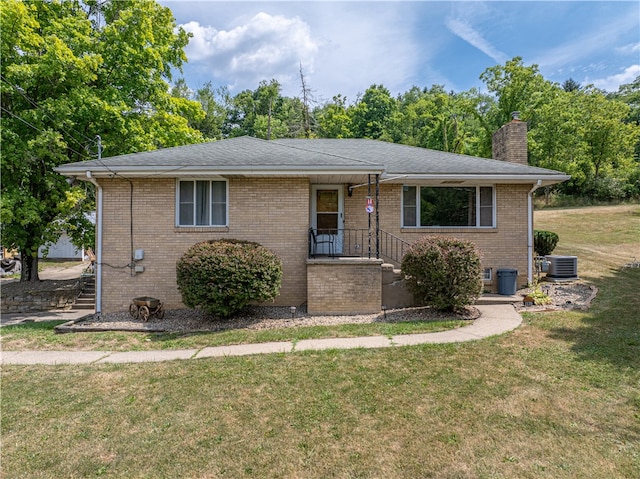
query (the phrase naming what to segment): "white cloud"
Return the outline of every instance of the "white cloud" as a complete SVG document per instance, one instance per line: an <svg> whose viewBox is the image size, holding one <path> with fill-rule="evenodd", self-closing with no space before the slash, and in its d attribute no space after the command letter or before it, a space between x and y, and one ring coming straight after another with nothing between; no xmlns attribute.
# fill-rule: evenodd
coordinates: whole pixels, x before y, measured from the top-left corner
<svg viewBox="0 0 640 479"><path fill-rule="evenodd" d="M211 80L216 85L225 84L234 92L246 89L255 89L260 81L274 78L281 83L283 95L295 96L300 93L299 67L301 63L308 86L316 93L318 102L325 101L337 94L347 96L349 101L355 101L357 93L361 93L372 84L383 84L394 94L405 90L418 80L418 62L426 62L431 54L428 42L418 45L412 35L415 18L407 14L409 7L400 8L392 3L373 3L364 7L364 3L297 2L270 4L249 4L265 10L255 10L248 16L214 16L204 15L180 26L194 35L185 51L189 60L186 69L202 82Z"/></svg>
<svg viewBox="0 0 640 479"><path fill-rule="evenodd" d="M216 76L226 78L246 76L248 81L257 85L257 80L274 78L282 80L284 71L286 76L296 74L301 62L309 72L313 70L313 59L319 48L319 42L312 38L309 26L298 17L289 18L260 12L251 18L246 24L237 26L229 30L218 30L211 26L203 26L197 20L181 25L185 30L192 33L193 37L185 51L190 62L204 66Z"/></svg>
<svg viewBox="0 0 640 479"><path fill-rule="evenodd" d="M640 42L636 43L632 43L616 48L616 53L624 55L631 54L636 54L640 53Z"/></svg>
<svg viewBox="0 0 640 479"><path fill-rule="evenodd" d="M597 79L590 82L591 83L598 88L602 89L609 92L613 92L617 91L620 85L631 83L640 75L640 64L634 64L624 69L623 72L601 79Z"/></svg>
<svg viewBox="0 0 640 479"><path fill-rule="evenodd" d="M357 93L363 93L371 84L382 84L394 94L409 88L418 75L417 63L426 59L430 54L429 44L418 45L412 35L411 18L407 18L394 4L372 4L363 10L362 4L358 3L353 7L336 4L341 7L339 11L331 5L315 16L315 28L322 32L323 43L317 56L315 72L309 77L311 87L326 95L318 100L328 100L327 95L341 94L346 96L350 102L356 100Z"/></svg>
<svg viewBox="0 0 640 479"><path fill-rule="evenodd" d="M615 45L626 32L638 30L638 19L626 14L610 20L596 29L592 29L581 34L573 36L565 42L538 55L533 62L544 68L557 68L568 65L575 64L581 60L602 52L610 52L616 49ZM628 44L621 48L618 53L629 54L637 51L638 44Z"/></svg>
<svg viewBox="0 0 640 479"><path fill-rule="evenodd" d="M497 63L504 63L508 58L508 56L493 46L490 42L486 40L480 32L473 28L473 27L468 21L457 18L448 17L446 20L446 26L451 32L482 52L491 58Z"/></svg>

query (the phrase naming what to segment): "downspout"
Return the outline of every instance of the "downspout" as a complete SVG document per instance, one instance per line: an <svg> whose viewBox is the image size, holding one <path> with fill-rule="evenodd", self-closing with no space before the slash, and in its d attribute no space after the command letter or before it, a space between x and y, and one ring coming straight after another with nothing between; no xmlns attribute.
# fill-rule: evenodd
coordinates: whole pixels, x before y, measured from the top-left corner
<svg viewBox="0 0 640 479"><path fill-rule="evenodd" d="M380 189L379 182L380 184L379 178L379 174L376 174L375 179L375 195L376 229L375 234L376 232L376 259L380 259L380 236L379 215L379 201Z"/></svg>
<svg viewBox="0 0 640 479"><path fill-rule="evenodd" d="M527 201L528 199L528 234L527 247L528 253L527 276L527 280L529 285L533 284L533 251L534 247L533 230L533 194L542 184L542 180L538 179L537 182L528 193Z"/></svg>
<svg viewBox="0 0 640 479"><path fill-rule="evenodd" d="M101 187L92 175L91 171L87 170L85 174L87 178L96 188L97 195L96 216L96 269L95 273L96 281L96 298L95 311L98 316L101 314L102 280L102 234L103 202L103 192Z"/></svg>

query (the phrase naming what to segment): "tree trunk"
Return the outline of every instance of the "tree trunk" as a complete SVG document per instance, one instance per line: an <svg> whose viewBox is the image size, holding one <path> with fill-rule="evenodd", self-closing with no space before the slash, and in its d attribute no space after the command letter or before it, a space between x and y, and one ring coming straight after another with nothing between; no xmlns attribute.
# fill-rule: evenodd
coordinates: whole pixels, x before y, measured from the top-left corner
<svg viewBox="0 0 640 479"><path fill-rule="evenodd" d="M39 259L37 255L33 256L25 254L21 255L22 266L20 282L36 282L40 281L38 271L38 267Z"/></svg>

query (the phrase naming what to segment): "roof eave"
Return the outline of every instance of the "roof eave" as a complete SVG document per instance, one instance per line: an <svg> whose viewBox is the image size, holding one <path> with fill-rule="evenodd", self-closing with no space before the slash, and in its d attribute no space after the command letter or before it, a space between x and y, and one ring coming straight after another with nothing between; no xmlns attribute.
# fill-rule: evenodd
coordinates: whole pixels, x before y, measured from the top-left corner
<svg viewBox="0 0 640 479"><path fill-rule="evenodd" d="M307 168L267 167L254 167L250 166L229 168L225 169L196 167L118 167L114 167L76 164L68 164L53 169L64 176L74 177L80 180L91 178L158 178L243 176L248 177L308 177L318 175L333 175L337 176L359 174L381 174L381 178L388 183L400 183L423 182L444 184L448 183L453 184L457 182L469 183L506 184L531 184L541 181L541 186L548 186L570 180L570 175L560 174L501 174L497 173L479 174L432 173L428 174L394 174L386 172L382 166L350 168L321 167Z"/></svg>
<svg viewBox="0 0 640 479"><path fill-rule="evenodd" d="M563 174L396 174L387 174L383 179L388 183L432 182L437 183L445 183L449 182L452 184L456 182L498 184L528 184L537 183L539 179L542 186L548 186L569 180L572 176Z"/></svg>
<svg viewBox="0 0 640 479"><path fill-rule="evenodd" d="M100 178L111 178L118 177L130 179L135 178L167 178L203 176L209 177L214 176L279 177L293 176L300 177L319 175L383 174L384 170L382 166L377 167L357 168L316 167L312 168L262 167L239 167L222 169L218 168L188 167L158 167L154 168L144 167L112 167L102 166L82 167L82 165L65 165L53 169L58 173L70 177L75 177L81 180L89 177Z"/></svg>

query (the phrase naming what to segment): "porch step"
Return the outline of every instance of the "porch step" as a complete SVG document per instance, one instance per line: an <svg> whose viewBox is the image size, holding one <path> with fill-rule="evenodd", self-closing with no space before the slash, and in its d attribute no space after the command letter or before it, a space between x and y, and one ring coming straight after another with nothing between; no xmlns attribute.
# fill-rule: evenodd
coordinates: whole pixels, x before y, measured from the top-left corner
<svg viewBox="0 0 640 479"><path fill-rule="evenodd" d="M83 289L81 293L77 298L71 310L95 310L95 278L89 278L85 280Z"/></svg>
<svg viewBox="0 0 640 479"><path fill-rule="evenodd" d="M481 295L475 303L479 305L490 305L509 304L520 303L524 300L522 296L512 295L505 295L489 293L486 293Z"/></svg>
<svg viewBox="0 0 640 479"><path fill-rule="evenodd" d="M390 284L394 282L399 281L403 279L402 277L401 270L397 268L392 264L387 263L382 263L382 273L383 277L382 280L383 284Z"/></svg>
<svg viewBox="0 0 640 479"><path fill-rule="evenodd" d="M85 310L92 311L96 308L94 303L88 304L81 304L75 303L71 309L72 310L76 311L77 310Z"/></svg>

